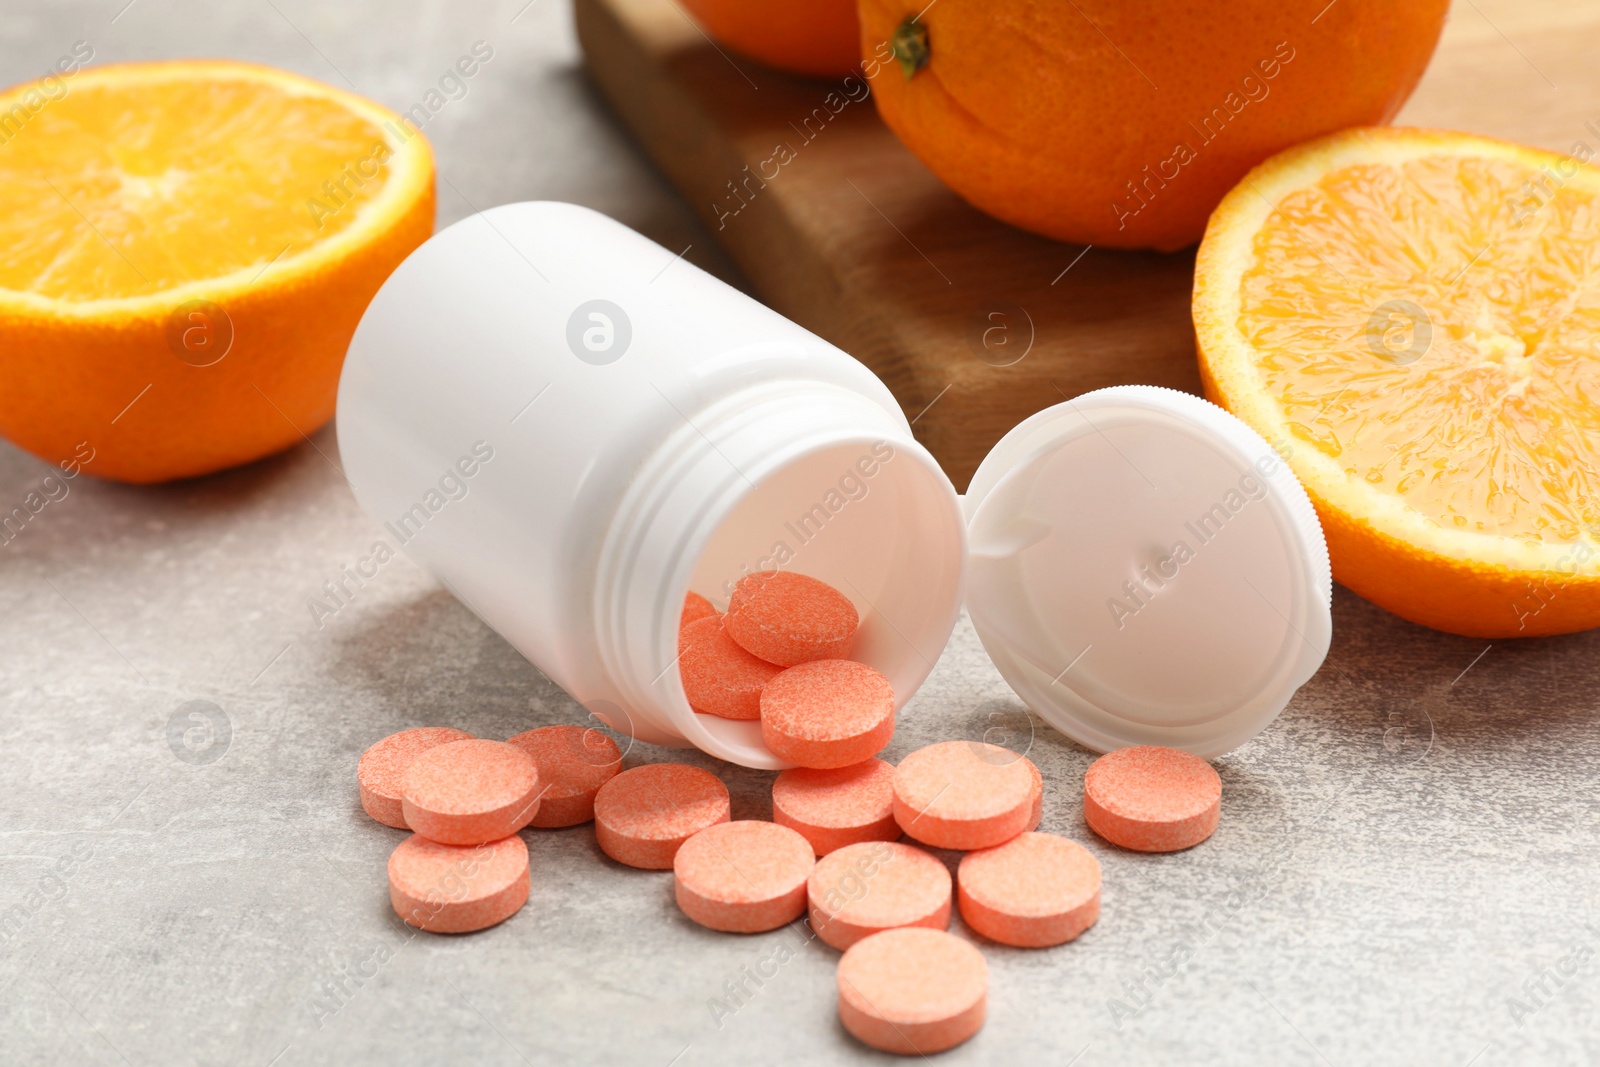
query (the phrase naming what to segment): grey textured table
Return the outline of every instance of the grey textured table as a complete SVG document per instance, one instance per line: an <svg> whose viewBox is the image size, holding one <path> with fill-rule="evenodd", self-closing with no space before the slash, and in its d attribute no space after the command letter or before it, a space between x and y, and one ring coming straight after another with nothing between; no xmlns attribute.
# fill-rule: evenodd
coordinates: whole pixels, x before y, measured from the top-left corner
<svg viewBox="0 0 1600 1067"><path fill-rule="evenodd" d="M669 874L626 870L599 855L589 827L527 835L533 859L532 899L510 923L469 937L413 936L388 910L383 870L400 833L372 824L356 804L354 763L366 744L401 727L449 723L490 738L581 716L571 701L408 560L392 563L346 608L316 625L306 600L368 549L376 533L343 484L332 428L279 458L196 482L143 490L79 478L0 553L0 1064L828 1063L874 1057L844 1034L834 1017L834 953L794 929L744 938L700 930L675 910ZM930 741L1006 728L1047 776L1044 828L1084 841L1105 867L1104 916L1079 942L1038 953L983 946L992 971L990 1023L950 1063L1600 1063L1595 692L1600 635L1492 644L1427 632L1338 591L1328 663L1265 734L1221 761L1225 819L1212 841L1186 854L1154 858L1105 847L1081 823L1079 781L1091 756L1031 720L989 665L966 624L904 716L890 759ZM491 43L495 58L426 128L439 155L441 225L481 207L526 198L571 199L609 212L717 271L712 246L620 134L586 86L560 0L473 6L260 0L229 6L149 0L39 5L9 2L0 20L0 56L7 82L38 72L78 40L92 41L97 61L215 53L277 63L407 108L477 39ZM677 754L725 776L739 817L766 817L768 776ZM0 498L7 510L41 482L46 465L0 445ZM215 704L218 728L173 743L169 722L189 730L195 700ZM759 985L747 977L785 943L795 954ZM639 745L629 759L668 757Z"/></svg>

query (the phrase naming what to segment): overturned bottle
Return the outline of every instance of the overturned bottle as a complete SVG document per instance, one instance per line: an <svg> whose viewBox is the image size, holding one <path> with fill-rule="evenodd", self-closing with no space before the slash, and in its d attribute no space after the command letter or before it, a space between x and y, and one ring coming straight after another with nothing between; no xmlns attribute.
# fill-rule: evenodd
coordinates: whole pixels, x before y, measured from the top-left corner
<svg viewBox="0 0 1600 1067"><path fill-rule="evenodd" d="M565 690L617 730L650 742L693 746L748 767L784 766L761 742L759 724L695 713L676 672L679 609L691 588L721 602L744 573L779 568L815 575L850 597L863 620L851 657L883 673L903 706L933 669L966 603L983 644L1010 685L1046 721L1092 749L1162 743L1210 757L1238 746L1270 722L1324 659L1330 636L1331 581L1324 539L1306 494L1264 440L1224 411L1190 395L1139 385L1100 390L1040 412L1009 432L982 463L963 502L881 381L849 355L609 218L572 204L525 203L496 208L448 227L412 253L374 298L352 340L338 394L339 441L346 473L361 505L464 603Z"/></svg>

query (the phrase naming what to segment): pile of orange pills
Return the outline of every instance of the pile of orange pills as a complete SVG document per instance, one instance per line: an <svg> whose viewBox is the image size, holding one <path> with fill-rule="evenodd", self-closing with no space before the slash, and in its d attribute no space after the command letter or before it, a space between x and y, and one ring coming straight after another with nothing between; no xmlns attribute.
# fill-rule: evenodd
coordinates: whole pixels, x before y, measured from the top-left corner
<svg viewBox="0 0 1600 1067"><path fill-rule="evenodd" d="M888 744L894 732L895 696L889 682L875 669L848 658L861 619L850 599L820 579L792 572L765 571L745 575L733 589L725 615L703 597L690 592L680 615L678 671L686 698L695 711L724 718L760 721L763 742L775 755L800 767L818 769L847 768L872 758Z"/></svg>
<svg viewBox="0 0 1600 1067"><path fill-rule="evenodd" d="M362 807L377 821L413 833L396 847L387 864L391 904L404 922L429 932L462 933L491 927L515 914L528 899L530 884L529 850L517 833L527 826L570 826L592 819L597 791L620 771L621 753L604 734L574 726L554 726L526 732L505 742L480 739L452 728L428 727L403 731L378 741L364 752L356 770Z"/></svg>
<svg viewBox="0 0 1600 1067"><path fill-rule="evenodd" d="M388 865L391 903L404 921L425 931L458 933L484 929L513 916L529 898L529 852L520 830L593 824L599 850L624 867L673 872L675 900L684 917L712 930L753 935L805 920L816 939L839 951L837 1013L846 1031L873 1048L905 1055L931 1054L961 1044L982 1029L988 998L988 970L977 944L948 931L953 912L976 937L1012 947L1042 949L1072 941L1097 922L1101 903L1101 865L1083 844L1038 830L1043 815L1044 777L1026 756L979 741L947 741L916 750L896 766L876 757L893 736L895 695L883 675L848 658L860 619L849 599L819 579L787 572L761 572L737 583L725 614L698 594L688 594L679 622L679 675L690 704L699 713L758 722L769 750L795 765L772 782L772 821L732 820L728 789L716 774L669 762L622 769L622 753L606 735L574 725L546 726L498 743L444 727L408 730L376 742L362 755L357 772L362 807L378 822L413 832L395 848ZM1110 844L1142 852L1178 851L1203 842L1218 826L1222 783L1207 761L1178 750L1144 745L1102 755L1086 771L1083 808L1086 825ZM962 852L955 865L921 846Z"/></svg>

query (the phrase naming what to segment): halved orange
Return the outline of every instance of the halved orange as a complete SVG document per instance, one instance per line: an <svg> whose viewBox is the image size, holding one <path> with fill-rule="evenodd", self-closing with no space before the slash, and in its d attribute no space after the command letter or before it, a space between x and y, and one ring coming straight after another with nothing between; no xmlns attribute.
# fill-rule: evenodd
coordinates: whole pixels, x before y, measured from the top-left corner
<svg viewBox="0 0 1600 1067"><path fill-rule="evenodd" d="M0 435L52 462L74 460L92 475L145 483L204 473L261 457L301 440L331 418L343 352L366 305L391 270L433 231L434 159L423 135L392 112L359 96L286 72L232 61L183 61L98 67L13 87L0 98L0 365Z"/></svg>
<svg viewBox="0 0 1600 1067"><path fill-rule="evenodd" d="M1586 164L1591 146L1574 145L1575 158L1465 134L1407 129L1355 129L1291 149L1259 165L1215 210L1198 254L1193 308L1202 374L1209 395L1275 443L1306 487L1325 527L1336 580L1406 619L1458 634L1497 637L1569 632L1600 625L1600 169Z"/></svg>

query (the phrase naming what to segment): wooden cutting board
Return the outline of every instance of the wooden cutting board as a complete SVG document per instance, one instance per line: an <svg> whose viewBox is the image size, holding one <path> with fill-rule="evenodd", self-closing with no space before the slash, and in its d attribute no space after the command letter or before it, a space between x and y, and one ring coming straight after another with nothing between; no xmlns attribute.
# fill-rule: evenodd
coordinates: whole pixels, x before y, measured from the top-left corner
<svg viewBox="0 0 1600 1067"><path fill-rule="evenodd" d="M988 218L949 192L879 121L869 98L853 99L835 83L789 78L717 48L672 0L574 0L578 34L595 84L768 304L866 362L890 385L922 440L961 489L998 437L1037 410L1087 390L1116 384L1143 383L1199 392L1189 302L1194 254L1127 253L1069 245L1031 236ZM1581 140L1600 153L1600 65L1587 53L1600 34L1600 1L1457 0L1433 64L1399 121L1486 133L1566 152Z"/></svg>

